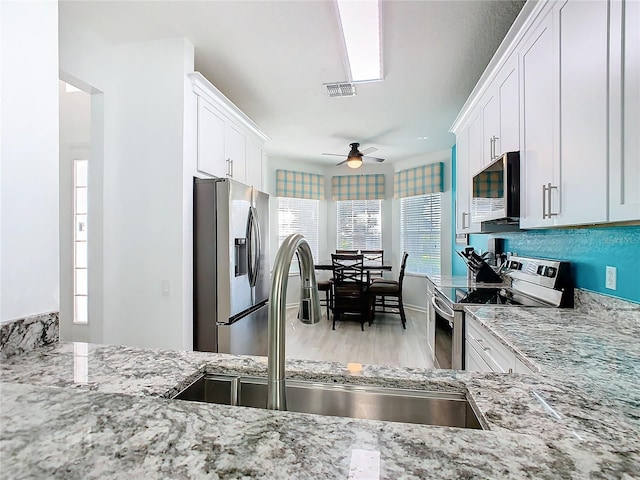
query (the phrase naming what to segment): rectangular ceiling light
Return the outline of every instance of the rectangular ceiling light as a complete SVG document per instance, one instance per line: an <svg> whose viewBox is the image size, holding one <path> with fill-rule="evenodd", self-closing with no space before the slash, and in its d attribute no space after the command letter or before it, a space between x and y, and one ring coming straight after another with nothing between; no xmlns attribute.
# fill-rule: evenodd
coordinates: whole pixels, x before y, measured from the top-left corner
<svg viewBox="0 0 640 480"><path fill-rule="evenodd" d="M339 18L346 48L351 75L351 81L356 82L382 80L381 38L380 31L380 0L336 0Z"/></svg>

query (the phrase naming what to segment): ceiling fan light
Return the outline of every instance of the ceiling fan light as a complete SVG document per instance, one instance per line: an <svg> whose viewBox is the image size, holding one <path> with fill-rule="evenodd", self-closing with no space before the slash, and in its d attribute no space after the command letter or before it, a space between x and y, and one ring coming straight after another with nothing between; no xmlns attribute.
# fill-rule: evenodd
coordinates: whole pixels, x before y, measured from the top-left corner
<svg viewBox="0 0 640 480"><path fill-rule="evenodd" d="M357 156L349 156L347 160L347 166L354 169L359 168L362 164L362 158L361 158Z"/></svg>

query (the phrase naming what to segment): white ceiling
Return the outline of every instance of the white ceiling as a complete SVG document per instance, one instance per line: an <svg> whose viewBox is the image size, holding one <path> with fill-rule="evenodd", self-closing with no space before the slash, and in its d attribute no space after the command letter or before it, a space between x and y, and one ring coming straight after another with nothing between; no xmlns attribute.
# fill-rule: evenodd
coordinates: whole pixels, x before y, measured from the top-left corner
<svg viewBox="0 0 640 480"><path fill-rule="evenodd" d="M523 5L523 1L489 0L457 1L382 1L384 81L357 85L357 97L329 99L321 84L347 79L334 3L326 1L176 1L166 2L60 1L59 16L89 28L113 43L135 42L182 35L195 44L195 67L271 137L265 149L271 158L288 158L333 164L343 159L320 155L324 152L347 154L351 142L378 149L373 155L393 162L452 147L455 140L448 130L499 44Z"/></svg>

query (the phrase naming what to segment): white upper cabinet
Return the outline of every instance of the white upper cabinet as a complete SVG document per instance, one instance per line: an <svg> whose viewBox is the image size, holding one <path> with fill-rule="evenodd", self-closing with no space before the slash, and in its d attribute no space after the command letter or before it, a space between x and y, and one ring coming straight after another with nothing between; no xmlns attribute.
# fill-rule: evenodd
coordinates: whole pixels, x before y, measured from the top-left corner
<svg viewBox="0 0 640 480"><path fill-rule="evenodd" d="M258 187L263 184L262 168L263 170L263 152L261 147L257 142L247 141L246 148L246 163L247 167L246 178L246 184Z"/></svg>
<svg viewBox="0 0 640 480"><path fill-rule="evenodd" d="M514 55L501 69L484 96L482 104L483 144L482 165L487 165L504 153L519 150L519 93L518 56Z"/></svg>
<svg viewBox="0 0 640 480"><path fill-rule="evenodd" d="M640 2L632 0L574 0L542 1L527 2L452 127L456 135L468 135L469 154L467 167L457 165L457 171L471 176L493 157L509 151L520 151L521 191L520 227L527 229L640 220ZM477 128L472 128L478 105L481 110L480 161L474 161Z"/></svg>
<svg viewBox="0 0 640 480"><path fill-rule="evenodd" d="M514 54L514 57L504 66L498 79L498 89L500 104L500 130L499 139L495 142L497 146L497 155L508 152L519 151L520 134L519 101L519 73L518 56Z"/></svg>
<svg viewBox="0 0 640 480"><path fill-rule="evenodd" d="M261 189L262 185L262 148L268 137L241 111L203 76L197 72L189 75L197 101L197 172L218 177L229 177Z"/></svg>
<svg viewBox="0 0 640 480"><path fill-rule="evenodd" d="M557 185L557 180L554 168L555 148L556 144L554 123L556 116L557 81L558 57L554 51L552 16L549 12L539 25L531 32L520 51L521 65L521 96L520 122L522 126L520 143L521 185L520 226L526 228L553 225L553 220L549 213L553 207L549 199Z"/></svg>
<svg viewBox="0 0 640 480"><path fill-rule="evenodd" d="M246 161L246 137L240 129L231 123L227 123L225 131L225 155L228 166L229 172L228 176L246 184L246 174L247 170Z"/></svg>
<svg viewBox="0 0 640 480"><path fill-rule="evenodd" d="M611 28L610 73L610 171L609 175L610 201L610 221L627 221L640 220L640 2L635 1L611 2Z"/></svg>
<svg viewBox="0 0 640 480"><path fill-rule="evenodd" d="M224 177L227 173L227 168L225 158L225 123L224 116L203 98L199 97L197 100L197 165L198 171L218 177Z"/></svg>
<svg viewBox="0 0 640 480"><path fill-rule="evenodd" d="M499 92L492 90L488 94L483 103L482 112L482 127L483 131L482 140L483 145L481 162L479 168L492 162L500 153L500 103Z"/></svg>
<svg viewBox="0 0 640 480"><path fill-rule="evenodd" d="M471 223L472 177L474 173L482 167L483 144L482 127L482 113L479 107L475 112L470 124L463 126L457 135L456 160L456 233L474 233L479 231L480 224Z"/></svg>
<svg viewBox="0 0 640 480"><path fill-rule="evenodd" d="M522 189L520 226L524 228L602 223L607 222L607 157L607 67L608 11L607 1L584 2L579 0L557 2L521 51L523 77L521 179Z"/></svg>
<svg viewBox="0 0 640 480"><path fill-rule="evenodd" d="M456 154L456 233L469 233L470 211L470 200L469 196L470 190L470 177L468 156L469 154L468 130L466 127L462 132L457 135Z"/></svg>
<svg viewBox="0 0 640 480"><path fill-rule="evenodd" d="M554 220L554 225L571 225L606 222L608 217L608 188L607 184L608 156L608 141L607 137L608 121L607 65L608 61L608 1L591 1L569 0L559 7L557 13L560 65L559 85L560 99L559 140L559 193L559 203Z"/></svg>

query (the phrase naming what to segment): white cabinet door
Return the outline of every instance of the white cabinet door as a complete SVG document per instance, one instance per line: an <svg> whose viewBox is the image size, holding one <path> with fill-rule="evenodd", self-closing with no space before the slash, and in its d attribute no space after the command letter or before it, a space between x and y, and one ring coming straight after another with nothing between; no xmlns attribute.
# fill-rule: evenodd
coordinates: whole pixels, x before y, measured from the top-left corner
<svg viewBox="0 0 640 480"><path fill-rule="evenodd" d="M479 168L492 162L500 153L500 101L497 88L488 94L482 108L483 146Z"/></svg>
<svg viewBox="0 0 640 480"><path fill-rule="evenodd" d="M469 184L471 185L473 176L481 170L484 164L483 159L483 129L482 116L479 111L478 114L474 116L469 126L469 169L470 167Z"/></svg>
<svg viewBox="0 0 640 480"><path fill-rule="evenodd" d="M225 121L223 116L211 105L201 97L197 97L197 168L200 172L219 177L224 177L227 173L225 158Z"/></svg>
<svg viewBox="0 0 640 480"><path fill-rule="evenodd" d="M468 202L467 211L471 213L471 204L473 196L472 183L473 176L481 170L483 166L483 128L481 111L478 111L476 115L471 122L468 129L469 143L469 157L468 155L469 172L466 180L468 192ZM472 221L470 214L467 220L468 227L467 232L472 233L480 231L480 224Z"/></svg>
<svg viewBox="0 0 640 480"><path fill-rule="evenodd" d="M640 2L628 0L624 2L611 2L611 39L610 72L610 174L609 178L610 192L610 221L625 221L640 220L640 133L640 69Z"/></svg>
<svg viewBox="0 0 640 480"><path fill-rule="evenodd" d="M240 130L231 123L227 123L225 134L225 155L230 167L230 176L239 181L245 183L246 181L246 137Z"/></svg>
<svg viewBox="0 0 640 480"><path fill-rule="evenodd" d="M557 156L555 132L556 130L558 59L554 45L552 15L548 13L541 23L526 40L521 51L521 106L520 110L521 126L521 211L520 224L522 228L553 226L553 218L547 215L558 210L548 210L557 207L557 185L554 174L554 161ZM550 190L552 201L550 206L549 197L542 189L548 185L555 188Z"/></svg>
<svg viewBox="0 0 640 480"><path fill-rule="evenodd" d="M468 129L465 128L457 137L456 156L456 233L467 233L470 219L470 213L469 204L470 206L469 191L470 186L469 153Z"/></svg>
<svg viewBox="0 0 640 480"><path fill-rule="evenodd" d="M605 0L588 1L570 0L558 7L557 18L560 61L560 130L560 180L559 184L560 204L554 204L557 214L554 219L554 225L571 225L607 222L607 168L608 141L607 137L608 119L607 65L608 59L608 6Z"/></svg>
<svg viewBox="0 0 640 480"><path fill-rule="evenodd" d="M519 86L518 63L518 55L506 64L501 73L498 86L500 105L500 125L499 140L497 140L497 154L516 151L520 150L520 131L519 124L520 120L519 111Z"/></svg>
<svg viewBox="0 0 640 480"><path fill-rule="evenodd" d="M263 153L261 147L253 141L247 140L246 145L246 183L262 191L262 157Z"/></svg>

